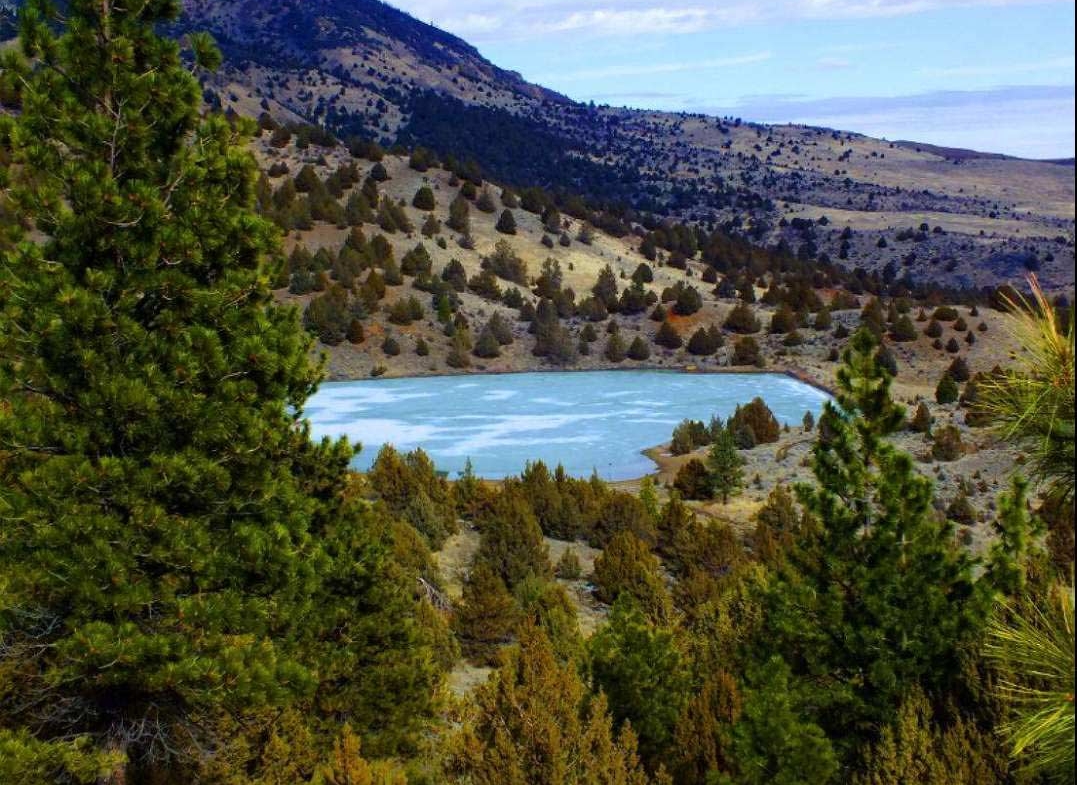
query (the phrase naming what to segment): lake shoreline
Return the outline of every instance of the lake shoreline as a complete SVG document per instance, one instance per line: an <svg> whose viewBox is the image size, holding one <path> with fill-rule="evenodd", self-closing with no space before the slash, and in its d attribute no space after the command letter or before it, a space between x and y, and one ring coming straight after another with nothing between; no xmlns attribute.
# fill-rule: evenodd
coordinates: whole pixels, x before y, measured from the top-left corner
<svg viewBox="0 0 1077 785"><path fill-rule="evenodd" d="M832 397L836 396L836 391L811 375L805 369L778 366L771 368L739 367L704 368L690 365L675 367L656 365L640 364L631 366L616 366L592 368L538 368L497 370L473 369L448 370L428 373L358 377L352 376L328 376L322 381L327 383L366 382L436 378L451 378L473 376L510 376L547 373L564 373L581 374L613 371L618 372L653 371L691 375L758 375L775 374L784 375L809 386Z"/></svg>

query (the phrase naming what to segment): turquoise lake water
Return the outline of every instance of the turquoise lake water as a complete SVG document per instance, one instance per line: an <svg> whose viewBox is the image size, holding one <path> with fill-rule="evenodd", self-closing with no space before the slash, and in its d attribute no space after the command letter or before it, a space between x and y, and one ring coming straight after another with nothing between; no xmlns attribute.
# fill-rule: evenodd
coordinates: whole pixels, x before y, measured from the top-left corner
<svg viewBox="0 0 1077 785"><path fill-rule="evenodd" d="M738 405L762 396L780 422L798 426L807 410L817 416L828 396L815 388L781 374L703 374L640 370L456 376L324 383L305 408L315 437L343 435L363 445L355 467L369 468L382 444L390 443L403 452L421 446L440 468L455 478L470 457L476 475L495 479L520 473L528 461L542 460L552 469L560 462L572 476L588 476L594 471L607 480L639 478L656 468L640 451L669 440L673 428L686 417L707 422L714 413L727 418Z"/></svg>

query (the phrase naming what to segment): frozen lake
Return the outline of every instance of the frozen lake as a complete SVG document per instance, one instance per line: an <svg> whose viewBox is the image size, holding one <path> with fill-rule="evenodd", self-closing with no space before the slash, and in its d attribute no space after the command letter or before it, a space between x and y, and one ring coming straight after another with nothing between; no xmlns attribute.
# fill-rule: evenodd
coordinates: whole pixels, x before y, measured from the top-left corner
<svg viewBox="0 0 1077 785"><path fill-rule="evenodd" d="M344 435L364 448L356 460L357 469L369 468L382 444L391 443L401 452L422 447L440 468L455 478L470 457L477 475L495 479L520 473L528 461L543 460L552 470L559 462L573 476L589 476L595 469L603 479L618 480L640 477L656 468L640 451L668 440L674 427L686 417L707 422L714 413L727 418L738 405L760 395L782 423L798 425L808 410L817 416L828 396L820 391L783 374L703 374L642 370L638 371L546 372L324 383L305 408L315 437Z"/></svg>

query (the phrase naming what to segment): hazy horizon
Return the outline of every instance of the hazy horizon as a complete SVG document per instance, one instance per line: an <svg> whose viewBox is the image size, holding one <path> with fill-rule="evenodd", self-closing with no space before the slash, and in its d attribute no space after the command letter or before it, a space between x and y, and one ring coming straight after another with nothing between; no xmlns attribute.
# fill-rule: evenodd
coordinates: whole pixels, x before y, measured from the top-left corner
<svg viewBox="0 0 1077 785"><path fill-rule="evenodd" d="M395 0L394 5L475 45L492 62L576 100L639 108L738 116L751 121L825 126L881 137L1042 159L1074 157L1074 3L1000 0L783 0L764 6L739 0L719 4L694 2L657 3L651 0Z"/></svg>

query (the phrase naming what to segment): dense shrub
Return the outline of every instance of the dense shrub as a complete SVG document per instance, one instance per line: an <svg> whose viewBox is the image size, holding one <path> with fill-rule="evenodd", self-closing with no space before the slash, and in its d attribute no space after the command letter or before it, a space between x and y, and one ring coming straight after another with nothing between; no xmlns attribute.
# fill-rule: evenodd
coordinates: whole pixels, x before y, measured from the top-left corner
<svg viewBox="0 0 1077 785"><path fill-rule="evenodd" d="M732 332L746 335L759 332L760 328L760 324L753 309L748 305L744 303L740 303L732 309L726 318L723 326Z"/></svg>
<svg viewBox="0 0 1077 785"><path fill-rule="evenodd" d="M778 442L781 432L781 426L770 409L760 397L756 397L749 403L743 406L738 405L730 420L729 426L734 432L741 426L751 429L757 444Z"/></svg>

